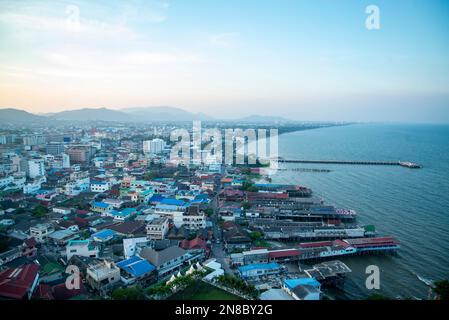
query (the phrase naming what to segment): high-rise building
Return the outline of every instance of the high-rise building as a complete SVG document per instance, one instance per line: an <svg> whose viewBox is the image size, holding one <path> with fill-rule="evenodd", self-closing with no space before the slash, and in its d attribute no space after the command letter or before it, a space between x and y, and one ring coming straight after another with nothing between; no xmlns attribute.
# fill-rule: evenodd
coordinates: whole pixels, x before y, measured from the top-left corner
<svg viewBox="0 0 449 320"><path fill-rule="evenodd" d="M146 154L158 154L162 152L164 150L165 146L165 141L159 138L151 140L143 141L143 152Z"/></svg>
<svg viewBox="0 0 449 320"><path fill-rule="evenodd" d="M93 148L90 146L82 145L78 145L80 146L74 146L67 148L66 152L65 153L69 155L71 164L88 164L90 161L93 155Z"/></svg>
<svg viewBox="0 0 449 320"><path fill-rule="evenodd" d="M56 142L51 142L46 145L46 153L52 155L58 155L64 152L64 146L62 143Z"/></svg>
<svg viewBox="0 0 449 320"><path fill-rule="evenodd" d="M27 175L31 178L33 179L39 176L45 176L45 171L44 160L42 159L30 159L29 161L28 159L28 164Z"/></svg>
<svg viewBox="0 0 449 320"><path fill-rule="evenodd" d="M41 145L46 143L46 139L45 136L39 135L31 135L29 136L24 136L23 139L23 144L26 146L32 146Z"/></svg>

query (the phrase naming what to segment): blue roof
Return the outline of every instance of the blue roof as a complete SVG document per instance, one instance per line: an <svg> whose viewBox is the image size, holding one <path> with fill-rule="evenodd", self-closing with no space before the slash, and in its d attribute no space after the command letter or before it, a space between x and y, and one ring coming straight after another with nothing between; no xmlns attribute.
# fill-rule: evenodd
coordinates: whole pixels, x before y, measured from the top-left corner
<svg viewBox="0 0 449 320"><path fill-rule="evenodd" d="M242 266L237 269L241 272L245 272L253 270L264 269L268 270L271 269L277 269L281 267L278 265L280 264L272 262L274 263L262 263L247 265Z"/></svg>
<svg viewBox="0 0 449 320"><path fill-rule="evenodd" d="M137 210L134 208L126 208L120 211L114 210L112 212L113 215L121 216L125 216L125 217L130 215L136 212Z"/></svg>
<svg viewBox="0 0 449 320"><path fill-rule="evenodd" d="M148 262L148 261L141 258L137 256L135 256L125 260L117 263L117 266L130 274L135 277L138 277L155 270L155 266Z"/></svg>
<svg viewBox="0 0 449 320"><path fill-rule="evenodd" d="M186 205L186 202L182 200L174 199L170 198L166 198L161 201L161 204L167 205L182 206Z"/></svg>
<svg viewBox="0 0 449 320"><path fill-rule="evenodd" d="M108 208L110 205L103 202L93 202L92 206L104 208Z"/></svg>
<svg viewBox="0 0 449 320"><path fill-rule="evenodd" d="M164 198L165 200L165 197L159 194L156 194L152 196L149 201L152 202L159 202L163 200Z"/></svg>
<svg viewBox="0 0 449 320"><path fill-rule="evenodd" d="M198 199L204 199L208 200L209 199L209 195L207 194L200 194L196 196L195 199L195 200Z"/></svg>
<svg viewBox="0 0 449 320"><path fill-rule="evenodd" d="M284 284L290 289L292 289L298 286L299 285L310 285L316 288L320 288L321 284L314 278L298 278L296 279L288 279L284 280Z"/></svg>
<svg viewBox="0 0 449 320"><path fill-rule="evenodd" d="M116 232L112 230L108 229L105 229L93 234L92 237L98 238L101 239L106 239L110 237L114 237L116 234Z"/></svg>

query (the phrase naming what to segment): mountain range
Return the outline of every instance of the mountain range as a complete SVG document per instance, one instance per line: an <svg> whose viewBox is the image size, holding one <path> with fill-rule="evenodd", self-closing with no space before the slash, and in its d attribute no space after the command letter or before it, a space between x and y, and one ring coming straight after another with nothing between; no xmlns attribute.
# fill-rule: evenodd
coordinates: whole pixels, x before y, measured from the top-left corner
<svg viewBox="0 0 449 320"><path fill-rule="evenodd" d="M55 120L76 121L103 121L126 122L150 122L161 121L159 122L191 121L195 120L208 121L219 120L202 113L195 113L189 112L180 108L172 107L145 107L141 108L131 108L115 110L104 108L85 108L54 113L46 113L37 115L21 110L10 108L4 109L0 109L0 123L18 124L33 123L38 123ZM280 117L263 116L257 115L253 115L248 117L232 120L240 122L251 122L255 123L264 122L285 122L289 121Z"/></svg>

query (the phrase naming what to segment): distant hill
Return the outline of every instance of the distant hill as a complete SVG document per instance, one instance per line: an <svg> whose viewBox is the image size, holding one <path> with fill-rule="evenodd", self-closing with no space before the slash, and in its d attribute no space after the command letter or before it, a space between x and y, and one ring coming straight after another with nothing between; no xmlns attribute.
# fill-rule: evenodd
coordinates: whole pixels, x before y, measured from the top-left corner
<svg viewBox="0 0 449 320"><path fill-rule="evenodd" d="M210 121L217 120L203 113L194 113L175 107L146 107L142 108L131 108L115 110L104 108L88 108L36 115L25 111L11 108L7 109L0 109L0 123L15 125L13 124L42 123L58 120L73 121L103 121L126 122L145 122L149 123L159 121L164 122L187 121L199 120L204 121ZM247 123L260 123L287 122L292 121L281 117L273 116L252 115L247 117L228 121Z"/></svg>
<svg viewBox="0 0 449 320"><path fill-rule="evenodd" d="M59 120L82 121L99 121L97 120L106 121L129 122L143 122L166 121L181 121L204 120L212 119L204 114L197 114L189 112L179 108L171 107L145 107L143 108L132 108L115 110L104 108L95 109L87 108L60 112L46 115L53 119Z"/></svg>
<svg viewBox="0 0 449 320"><path fill-rule="evenodd" d="M131 116L123 112L109 109L105 108L100 108L96 109L92 108L85 108L81 109L65 111L48 115L48 117L57 120L82 121L108 121L127 122L135 120Z"/></svg>
<svg viewBox="0 0 449 320"><path fill-rule="evenodd" d="M122 111L127 113L140 120L141 121L149 121L147 122L156 121L187 121L200 120L204 121L209 120L213 120L213 118L206 115L202 113L192 113L184 110L180 108L164 106L159 107L152 107L134 108L122 109Z"/></svg>
<svg viewBox="0 0 449 320"><path fill-rule="evenodd" d="M41 123L49 120L47 118L30 113L23 110L16 109L10 108L5 109L0 109L0 123L5 124L18 124L37 123Z"/></svg>

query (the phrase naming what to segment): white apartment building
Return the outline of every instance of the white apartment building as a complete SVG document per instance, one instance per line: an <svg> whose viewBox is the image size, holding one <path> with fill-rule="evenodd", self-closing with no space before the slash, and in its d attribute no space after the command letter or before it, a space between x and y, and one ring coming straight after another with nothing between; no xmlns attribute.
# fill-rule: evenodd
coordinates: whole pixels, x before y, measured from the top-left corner
<svg viewBox="0 0 449 320"><path fill-rule="evenodd" d="M147 238L151 240L163 240L167 234L169 230L169 219L166 217L161 217L153 220L149 223L147 224L146 228L147 234Z"/></svg>
<svg viewBox="0 0 449 320"><path fill-rule="evenodd" d="M32 159L28 160L28 166L27 173L29 177L33 179L39 176L44 176L45 174L45 169L44 160L42 159Z"/></svg>
<svg viewBox="0 0 449 320"><path fill-rule="evenodd" d="M93 181L92 183L91 181L90 188L91 192L101 193L110 190L110 183L101 181Z"/></svg>
<svg viewBox="0 0 449 320"><path fill-rule="evenodd" d="M197 230L206 228L206 217L204 213L199 214L195 215L192 215L188 213L180 213L182 214L177 214L173 215L173 219L174 225L178 228L182 227L183 225L186 229L193 230Z"/></svg>
<svg viewBox="0 0 449 320"><path fill-rule="evenodd" d="M67 261L74 255L81 256L85 257L98 258L99 252L99 248L91 243L89 240L71 240L73 241L69 241L66 247Z"/></svg>
<svg viewBox="0 0 449 320"><path fill-rule="evenodd" d="M124 255L126 259L128 259L138 253L138 247L145 247L148 245L149 241L146 237L139 237L137 238L133 238L123 239L123 243Z"/></svg>
<svg viewBox="0 0 449 320"><path fill-rule="evenodd" d="M84 178L75 180L77 181L72 181L66 184L64 190L64 194L67 195L72 196L76 196L83 192L88 191L90 187L90 179L91 178L88 177Z"/></svg>
<svg viewBox="0 0 449 320"><path fill-rule="evenodd" d="M30 227L30 236L35 238L38 242L44 242L48 236L49 235L55 231L55 230L52 224L48 223L44 223L42 224L38 224L34 226Z"/></svg>
<svg viewBox="0 0 449 320"><path fill-rule="evenodd" d="M44 176L39 176L38 178L31 182L23 185L23 193L26 194L30 194L35 193L41 189L42 183L45 183L46 181L46 177Z"/></svg>
<svg viewBox="0 0 449 320"><path fill-rule="evenodd" d="M160 139L152 139L154 140L149 140L143 141L143 152L146 154L158 154L160 153L164 150L166 145L164 140Z"/></svg>

